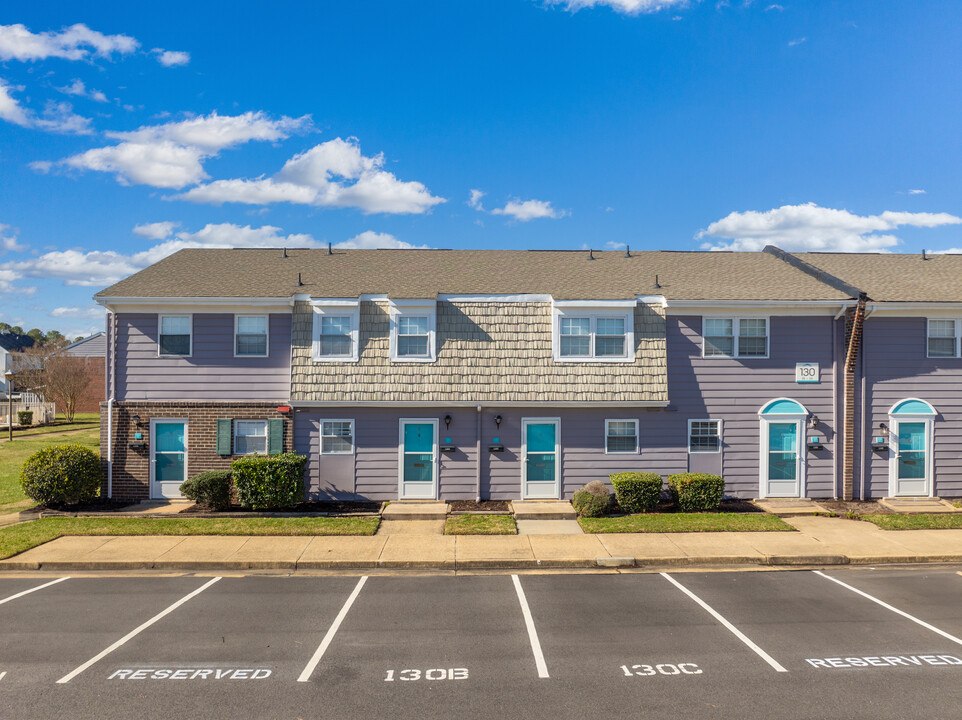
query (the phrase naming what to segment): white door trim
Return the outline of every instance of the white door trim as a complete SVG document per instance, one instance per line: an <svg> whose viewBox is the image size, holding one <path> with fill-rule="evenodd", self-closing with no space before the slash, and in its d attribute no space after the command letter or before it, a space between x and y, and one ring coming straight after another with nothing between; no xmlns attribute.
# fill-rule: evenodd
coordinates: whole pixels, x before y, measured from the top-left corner
<svg viewBox="0 0 962 720"><path fill-rule="evenodd" d="M436 500L438 496L439 476L439 455L438 450L439 428L439 418L399 418L398 464L398 500L411 499ZM433 425L432 478L432 491L431 496L406 497L404 493L404 424L429 424Z"/></svg>
<svg viewBox="0 0 962 720"><path fill-rule="evenodd" d="M900 422L924 423L926 436L925 459L926 457L925 478L926 489L924 495L903 497L934 497L934 460L933 456L934 438L934 416L927 414L900 414L889 416L889 474L888 497L898 497L898 448L899 426Z"/></svg>
<svg viewBox="0 0 962 720"><path fill-rule="evenodd" d="M773 414L769 415L760 415L759 438L759 498L764 499L769 497L768 491L769 473L769 423L796 424L796 434L797 470L796 476L798 491L797 495L792 497L806 498L806 443L807 415L791 414Z"/></svg>
<svg viewBox="0 0 962 720"><path fill-rule="evenodd" d="M521 499L528 499L526 474L527 456L527 425L532 424L554 424L556 428L555 455L555 491L553 499L561 499L561 467L562 463L561 452L561 417L535 417L527 418L523 417L521 423L521 454L520 463L521 485ZM552 499L550 498L530 498L534 499Z"/></svg>
<svg viewBox="0 0 962 720"><path fill-rule="evenodd" d="M156 450L155 429L155 424L183 423L184 427L184 481L190 477L188 466L189 457L188 446L188 436L189 427L187 418L153 418L150 420L149 435L149 491L150 499L168 499L157 491L156 484L156 467L155 454ZM183 497L179 493L177 497Z"/></svg>

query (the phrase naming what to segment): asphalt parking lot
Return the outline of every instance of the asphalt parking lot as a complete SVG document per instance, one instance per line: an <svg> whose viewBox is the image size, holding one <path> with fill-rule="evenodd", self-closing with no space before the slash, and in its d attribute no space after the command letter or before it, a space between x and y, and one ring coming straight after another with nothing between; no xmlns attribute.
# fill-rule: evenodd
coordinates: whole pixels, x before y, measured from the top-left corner
<svg viewBox="0 0 962 720"><path fill-rule="evenodd" d="M579 718L591 715L656 718L957 718L962 716L962 577L957 567L760 572L478 575L474 576L22 577L0 579L0 718L488 718L492 717Z"/></svg>

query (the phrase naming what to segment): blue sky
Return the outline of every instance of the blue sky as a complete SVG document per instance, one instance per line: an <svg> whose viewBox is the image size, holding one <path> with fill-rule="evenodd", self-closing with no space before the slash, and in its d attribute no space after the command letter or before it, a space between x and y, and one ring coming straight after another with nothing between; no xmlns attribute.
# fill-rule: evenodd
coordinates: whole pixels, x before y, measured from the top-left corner
<svg viewBox="0 0 962 720"><path fill-rule="evenodd" d="M0 11L0 321L81 335L103 325L90 296L97 290L183 246L313 245L508 248L758 249L771 242L786 249L909 252L962 249L960 98L962 3L870 1L495 0L444 2L392 2L232 3L7 2Z"/></svg>

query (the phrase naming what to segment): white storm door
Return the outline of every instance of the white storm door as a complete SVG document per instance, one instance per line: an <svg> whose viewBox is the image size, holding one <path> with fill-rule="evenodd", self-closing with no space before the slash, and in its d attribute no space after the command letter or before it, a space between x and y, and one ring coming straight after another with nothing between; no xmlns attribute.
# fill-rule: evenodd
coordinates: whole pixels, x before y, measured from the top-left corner
<svg viewBox="0 0 962 720"><path fill-rule="evenodd" d="M183 420L163 420L153 419L151 422L150 463L151 498L181 498L180 486L187 478L187 422Z"/></svg>
<svg viewBox="0 0 962 720"><path fill-rule="evenodd" d="M771 498L800 498L802 466L802 444L804 437L802 430L802 422L793 420L778 421L774 420L765 420L762 424L763 439L761 465L763 469L764 497Z"/></svg>
<svg viewBox="0 0 962 720"><path fill-rule="evenodd" d="M399 454L399 499L437 499L438 464L438 419L400 419Z"/></svg>
<svg viewBox="0 0 962 720"><path fill-rule="evenodd" d="M894 465L893 472L895 483L895 497L926 497L930 495L930 426L928 420L919 420L894 420L890 425L895 433L894 452L891 461Z"/></svg>
<svg viewBox="0 0 962 720"><path fill-rule="evenodd" d="M560 499L560 419L553 418L549 419L522 419L522 499Z"/></svg>

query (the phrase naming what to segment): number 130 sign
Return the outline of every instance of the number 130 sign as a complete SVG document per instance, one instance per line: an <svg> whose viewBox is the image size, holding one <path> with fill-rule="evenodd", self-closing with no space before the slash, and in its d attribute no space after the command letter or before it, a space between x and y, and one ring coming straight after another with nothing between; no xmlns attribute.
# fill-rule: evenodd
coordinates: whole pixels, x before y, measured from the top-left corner
<svg viewBox="0 0 962 720"><path fill-rule="evenodd" d="M796 383L819 383L819 363L796 363Z"/></svg>

